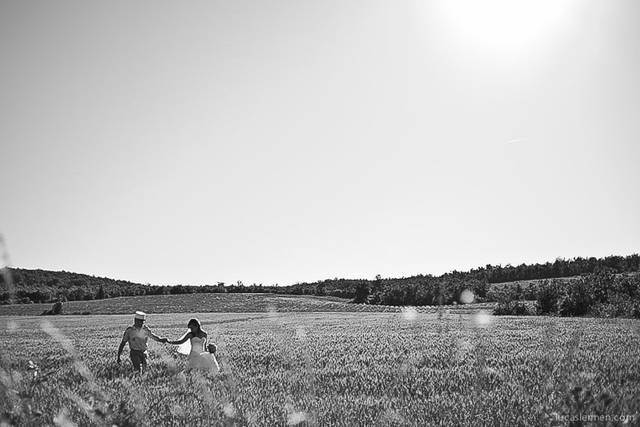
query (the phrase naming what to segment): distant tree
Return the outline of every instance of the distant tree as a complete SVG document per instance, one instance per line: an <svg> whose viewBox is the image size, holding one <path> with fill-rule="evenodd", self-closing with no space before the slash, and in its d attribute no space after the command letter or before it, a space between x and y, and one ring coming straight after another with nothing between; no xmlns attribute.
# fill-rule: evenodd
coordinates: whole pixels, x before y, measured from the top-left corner
<svg viewBox="0 0 640 427"><path fill-rule="evenodd" d="M557 313L560 294L559 286L555 280L546 280L540 284L537 293L537 314L550 314Z"/></svg>
<svg viewBox="0 0 640 427"><path fill-rule="evenodd" d="M52 310L51 308L52 314L57 315L61 314L63 310L63 303L60 301L56 301L53 305Z"/></svg>
<svg viewBox="0 0 640 427"><path fill-rule="evenodd" d="M60 281L60 279L56 277L53 277L51 278L46 281L47 286L55 287L59 285Z"/></svg>
<svg viewBox="0 0 640 427"><path fill-rule="evenodd" d="M108 298L102 285L100 285L100 286L97 292L96 291L95 299L99 300L103 299Z"/></svg>
<svg viewBox="0 0 640 427"><path fill-rule="evenodd" d="M364 303L366 302L369 295L369 287L367 283L363 281L357 285L355 292L355 296L353 302L356 303Z"/></svg>
<svg viewBox="0 0 640 427"><path fill-rule="evenodd" d="M323 282L316 284L315 295L320 296L325 296L326 294L326 287L325 283L321 283Z"/></svg>
<svg viewBox="0 0 640 427"><path fill-rule="evenodd" d="M58 315L62 314L63 309L63 305L61 301L57 301L53 304L52 308L41 313L41 315Z"/></svg>
<svg viewBox="0 0 640 427"><path fill-rule="evenodd" d="M515 299L517 300L521 300L523 297L523 290L522 286L520 282L519 281L516 285L515 292Z"/></svg>
<svg viewBox="0 0 640 427"><path fill-rule="evenodd" d="M558 311L561 316L578 316L587 314L591 306L593 298L590 294L587 281L582 277L565 285L563 290L564 292L558 303Z"/></svg>

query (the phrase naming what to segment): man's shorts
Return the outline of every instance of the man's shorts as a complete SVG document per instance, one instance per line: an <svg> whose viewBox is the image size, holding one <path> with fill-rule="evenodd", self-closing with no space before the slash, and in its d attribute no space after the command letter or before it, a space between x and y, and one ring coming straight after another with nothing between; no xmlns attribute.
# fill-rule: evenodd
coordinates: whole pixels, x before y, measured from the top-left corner
<svg viewBox="0 0 640 427"><path fill-rule="evenodd" d="M131 350L130 353L130 357L133 364L135 370L140 370L141 366L145 367L147 366L147 362L146 358L147 354L146 351L136 350Z"/></svg>

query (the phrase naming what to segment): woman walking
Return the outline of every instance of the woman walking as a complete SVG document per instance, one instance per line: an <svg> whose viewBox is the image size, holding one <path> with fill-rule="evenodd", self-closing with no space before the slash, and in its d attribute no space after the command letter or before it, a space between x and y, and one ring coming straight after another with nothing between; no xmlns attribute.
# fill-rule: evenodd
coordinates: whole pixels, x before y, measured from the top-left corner
<svg viewBox="0 0 640 427"><path fill-rule="evenodd" d="M173 341L166 341L170 344L175 345L179 345L178 352L186 354L189 368L214 372L219 372L219 366L215 356L215 352L216 348L214 344L207 345L208 340L208 336L206 332L202 330L199 320L194 318L189 320L188 325L188 331L179 340Z"/></svg>

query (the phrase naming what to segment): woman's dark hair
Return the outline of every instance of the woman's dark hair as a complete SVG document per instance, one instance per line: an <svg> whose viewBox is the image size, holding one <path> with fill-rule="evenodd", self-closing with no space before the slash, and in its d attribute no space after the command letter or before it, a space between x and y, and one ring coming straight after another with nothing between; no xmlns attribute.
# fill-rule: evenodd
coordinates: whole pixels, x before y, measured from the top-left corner
<svg viewBox="0 0 640 427"><path fill-rule="evenodd" d="M196 325L198 330L198 332L202 332L201 325L198 319L194 318L193 318L188 321L188 327L192 325Z"/></svg>

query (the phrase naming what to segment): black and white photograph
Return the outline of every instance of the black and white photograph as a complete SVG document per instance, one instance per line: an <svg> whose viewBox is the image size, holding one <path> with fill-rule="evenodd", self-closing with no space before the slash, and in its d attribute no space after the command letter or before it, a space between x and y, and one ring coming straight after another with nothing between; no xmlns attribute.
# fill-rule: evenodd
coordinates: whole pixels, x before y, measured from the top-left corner
<svg viewBox="0 0 640 427"><path fill-rule="evenodd" d="M190 1L0 0L0 426L116 427L203 426L640 426L640 0L200 0Z"/></svg>

